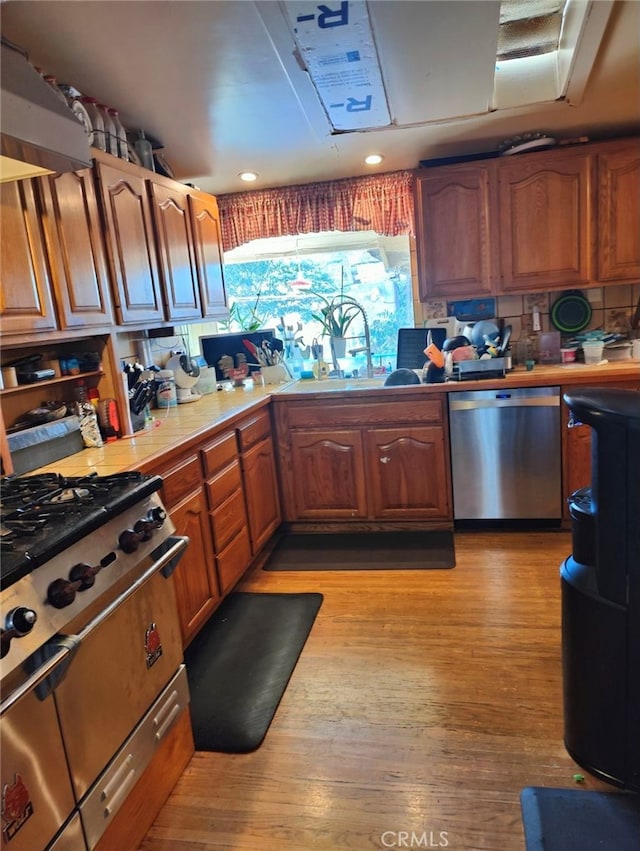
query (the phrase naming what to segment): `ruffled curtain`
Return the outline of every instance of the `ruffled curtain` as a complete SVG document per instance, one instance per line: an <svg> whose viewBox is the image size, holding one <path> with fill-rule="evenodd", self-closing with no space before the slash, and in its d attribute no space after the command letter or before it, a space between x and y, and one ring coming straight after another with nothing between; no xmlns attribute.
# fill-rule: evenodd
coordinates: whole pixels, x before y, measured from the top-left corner
<svg viewBox="0 0 640 851"><path fill-rule="evenodd" d="M392 236L403 234L415 235L413 198L414 174L408 170L372 176L358 177L279 188L222 195L217 198L220 209L223 249L227 251L255 239L332 231L357 231L372 230L381 235Z"/></svg>

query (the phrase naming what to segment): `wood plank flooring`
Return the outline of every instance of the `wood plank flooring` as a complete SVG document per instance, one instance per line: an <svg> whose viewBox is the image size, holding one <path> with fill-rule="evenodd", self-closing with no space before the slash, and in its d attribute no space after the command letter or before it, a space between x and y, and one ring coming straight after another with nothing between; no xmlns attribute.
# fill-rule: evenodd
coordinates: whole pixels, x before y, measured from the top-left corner
<svg viewBox="0 0 640 851"><path fill-rule="evenodd" d="M572 547L567 532L476 532L456 534L457 567L453 570L297 573L273 573L256 569L239 585L239 591L318 591L324 594L324 603L264 743L255 753L242 755L197 753L140 847L144 851L205 851L209 849L310 851L316 849L448 848L454 851L524 851L519 794L526 785L575 787L574 772L586 776L580 788L614 790L582 771L567 754L562 738L559 566Z"/></svg>

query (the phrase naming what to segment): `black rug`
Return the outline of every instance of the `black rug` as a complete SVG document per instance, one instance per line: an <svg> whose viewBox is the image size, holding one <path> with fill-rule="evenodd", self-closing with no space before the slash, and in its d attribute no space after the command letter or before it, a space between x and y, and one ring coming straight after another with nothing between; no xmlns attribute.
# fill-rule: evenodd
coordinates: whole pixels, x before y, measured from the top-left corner
<svg viewBox="0 0 640 851"><path fill-rule="evenodd" d="M323 598L319 593L286 594L233 592L226 598L185 652L185 658L191 697L190 709L196 750L232 753L244 753L254 750L262 743L315 619Z"/></svg>
<svg viewBox="0 0 640 851"><path fill-rule="evenodd" d="M608 793L582 790L540 787L527 787L521 793L521 804L527 851L637 851L640 847L640 796L626 793Z"/></svg>
<svg viewBox="0 0 640 851"><path fill-rule="evenodd" d="M264 570L277 571L378 570L434 569L449 569L455 567L455 555L453 533L447 530L364 533L316 534L286 534L276 545L264 566Z"/></svg>

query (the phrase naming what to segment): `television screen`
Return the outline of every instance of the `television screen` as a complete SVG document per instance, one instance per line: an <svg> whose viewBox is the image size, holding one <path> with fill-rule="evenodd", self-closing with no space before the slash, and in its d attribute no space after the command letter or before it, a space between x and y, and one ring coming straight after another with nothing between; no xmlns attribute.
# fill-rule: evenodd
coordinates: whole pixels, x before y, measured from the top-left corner
<svg viewBox="0 0 640 851"><path fill-rule="evenodd" d="M224 376L218 364L222 355L227 355L233 358L234 366L238 365L237 354L245 355L247 363L252 364L253 360L251 354L243 344L243 340L249 340L259 347L264 340L273 340L275 336L274 330L260 330L258 331L248 331L236 333L204 336L199 337L202 354L209 367L215 367L217 380L224 380Z"/></svg>

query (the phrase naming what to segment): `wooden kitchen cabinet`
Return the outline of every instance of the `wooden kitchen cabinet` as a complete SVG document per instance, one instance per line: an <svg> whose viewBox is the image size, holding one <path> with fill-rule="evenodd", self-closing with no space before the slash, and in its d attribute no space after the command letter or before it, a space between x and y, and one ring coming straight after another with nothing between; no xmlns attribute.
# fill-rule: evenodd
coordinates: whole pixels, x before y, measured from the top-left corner
<svg viewBox="0 0 640 851"><path fill-rule="evenodd" d="M496 208L493 163L428 169L416 179L416 214L418 274L421 299L489 294L493 291L496 273L496 238L493 212Z"/></svg>
<svg viewBox="0 0 640 851"><path fill-rule="evenodd" d="M291 465L296 473L291 477L290 490L292 500L285 508L285 519L290 521L303 519L311 520L367 518L367 499L361 429L337 429L295 430L290 439Z"/></svg>
<svg viewBox="0 0 640 851"><path fill-rule="evenodd" d="M366 465L368 472L369 496L372 514L379 519L422 519L447 517L449 512L446 468L448 464L442 427L434 426L428 427L411 427L378 428L366 433Z"/></svg>
<svg viewBox="0 0 640 851"><path fill-rule="evenodd" d="M57 328L57 322L52 295L53 287L45 251L46 244L39 207L37 203L38 187L36 180L22 180L0 184L0 201L2 213L0 217L0 237L1 241L0 262L0 315L3 336L48 332Z"/></svg>
<svg viewBox="0 0 640 851"><path fill-rule="evenodd" d="M223 271L222 242L218 205L215 197L201 192L191 191L188 196L196 266L200 290L202 313L205 318L227 318L228 312Z"/></svg>
<svg viewBox="0 0 640 851"><path fill-rule="evenodd" d="M44 213L43 220L47 243L60 329L85 329L100 326L107 328L113 320L106 258L92 168L79 171L51 175L40 180Z"/></svg>
<svg viewBox="0 0 640 851"><path fill-rule="evenodd" d="M237 427L238 440L240 448L243 483L252 554L256 555L273 535L281 523L281 514L274 448L271 433L271 422L267 411L261 411Z"/></svg>
<svg viewBox="0 0 640 851"><path fill-rule="evenodd" d="M592 278L592 257L593 223L592 198L596 159L588 151L566 150L516 156L507 161L501 161L498 173L500 252L500 292L525 292L539 288L555 289L588 284Z"/></svg>
<svg viewBox="0 0 640 851"><path fill-rule="evenodd" d="M636 280L640 277L640 139L634 137L454 165L437 166L419 171L416 178L416 237L420 299L451 298L562 289Z"/></svg>
<svg viewBox="0 0 640 851"><path fill-rule="evenodd" d="M202 317L200 293L194 252L187 191L173 182L156 177L149 180L153 213L157 237L161 276L165 302L165 319L179 321L198 319Z"/></svg>
<svg viewBox="0 0 640 851"><path fill-rule="evenodd" d="M372 402L312 400L282 404L274 400L279 466L281 478L284 521L291 523L364 522L381 524L450 522L452 518L448 456L448 442L443 399L416 395L409 399Z"/></svg>
<svg viewBox="0 0 640 851"><path fill-rule="evenodd" d="M597 272L599 281L637 281L640 277L640 142L637 138L602 147L598 155L598 190Z"/></svg>
<svg viewBox="0 0 640 851"><path fill-rule="evenodd" d="M242 473L236 434L233 429L220 435L203 447L201 451L205 473L209 516L214 545L216 568L221 592L224 596L234 587L249 566L252 553L246 511Z"/></svg>
<svg viewBox="0 0 640 851"><path fill-rule="evenodd" d="M164 319L158 264L154 235L151 204L148 195L144 169L104 154L93 153L98 158L95 166L104 215L106 240L118 325L161 323Z"/></svg>
<svg viewBox="0 0 640 851"><path fill-rule="evenodd" d="M216 575L206 493L203 486L200 459L196 453L178 461L170 468L157 471L163 478L163 500L176 528L176 534L189 536L190 542L173 575L183 642L186 646L208 619L218 604L221 598Z"/></svg>

